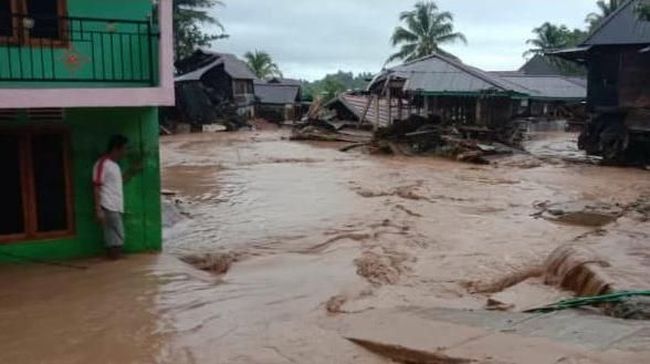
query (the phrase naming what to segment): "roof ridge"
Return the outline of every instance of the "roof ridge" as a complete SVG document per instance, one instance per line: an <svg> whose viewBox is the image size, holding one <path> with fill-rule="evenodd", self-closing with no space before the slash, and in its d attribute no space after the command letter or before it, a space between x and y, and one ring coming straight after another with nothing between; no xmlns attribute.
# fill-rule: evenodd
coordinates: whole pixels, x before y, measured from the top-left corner
<svg viewBox="0 0 650 364"><path fill-rule="evenodd" d="M447 63L456 68L482 80L483 81L505 91L509 90L509 87L505 84L501 84L502 80L498 80L498 81L489 76L488 72L465 64L459 60L455 60L450 57L444 56L436 51L431 54L402 64L393 68L406 66L431 59L437 58ZM409 73L417 73L414 71L409 71Z"/></svg>
<svg viewBox="0 0 650 364"><path fill-rule="evenodd" d="M598 24L595 29L590 32L588 36L580 45L587 45L596 35L598 33L616 17L625 9L633 3L638 0L627 0L617 8L614 12L609 15Z"/></svg>
<svg viewBox="0 0 650 364"><path fill-rule="evenodd" d="M491 77L485 77L490 75L485 71L475 67L467 65L461 62L457 62L449 58L436 53L439 58L449 63L453 66L473 75L474 76L505 91L509 89L506 84L500 84L501 80L496 80Z"/></svg>

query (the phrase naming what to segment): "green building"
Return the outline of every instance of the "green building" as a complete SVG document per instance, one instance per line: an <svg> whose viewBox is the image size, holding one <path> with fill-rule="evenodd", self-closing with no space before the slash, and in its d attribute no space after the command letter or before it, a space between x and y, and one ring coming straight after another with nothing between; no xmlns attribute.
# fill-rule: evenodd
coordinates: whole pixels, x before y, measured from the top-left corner
<svg viewBox="0 0 650 364"><path fill-rule="evenodd" d="M102 229L94 220L92 169L95 162L104 152L110 135L123 134L130 139L130 150L122 168L135 161L143 162L144 170L125 186L125 202L126 252L157 251L161 249L160 176L158 133L158 107L174 104L173 75L172 0L0 0L0 161L4 176L0 180L0 262L71 259L97 255L103 251Z"/></svg>

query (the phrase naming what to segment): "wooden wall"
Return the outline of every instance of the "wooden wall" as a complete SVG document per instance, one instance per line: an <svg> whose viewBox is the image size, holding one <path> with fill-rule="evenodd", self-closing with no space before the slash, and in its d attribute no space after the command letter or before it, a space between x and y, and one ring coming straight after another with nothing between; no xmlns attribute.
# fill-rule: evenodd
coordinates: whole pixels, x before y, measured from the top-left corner
<svg viewBox="0 0 650 364"><path fill-rule="evenodd" d="M638 53L637 49L624 52L621 56L621 69L619 89L619 97L621 106L626 107L650 107L650 53Z"/></svg>

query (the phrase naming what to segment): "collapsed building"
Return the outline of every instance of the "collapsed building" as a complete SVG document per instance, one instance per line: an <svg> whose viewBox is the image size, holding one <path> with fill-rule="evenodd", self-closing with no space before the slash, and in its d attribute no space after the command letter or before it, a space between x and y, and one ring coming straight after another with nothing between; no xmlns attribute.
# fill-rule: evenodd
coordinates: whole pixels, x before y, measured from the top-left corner
<svg viewBox="0 0 650 364"><path fill-rule="evenodd" d="M583 80L561 75L531 75L520 72L488 72L437 53L381 71L370 83L366 91L346 92L324 105L324 112L316 101L305 118L306 123L295 127L293 137L297 140L313 139L320 140L348 141L356 144L350 148L367 147L370 152L386 152L405 155L430 153L476 163L489 163L485 156L514 153L524 139L531 123L540 119L533 117L561 118L576 114L566 111L570 105L582 106L587 93ZM372 128L374 133L364 139L361 134L349 130L351 126L355 129Z"/></svg>
<svg viewBox="0 0 650 364"><path fill-rule="evenodd" d="M175 63L178 74L175 79L176 105L173 119L198 127L208 124L222 124L229 129L234 129L243 125L250 119L255 116L255 108L256 102L254 84L256 76L246 63L231 54L213 52L202 50L198 50L189 57Z"/></svg>
<svg viewBox="0 0 650 364"><path fill-rule="evenodd" d="M380 127L390 125L396 120L403 120L414 114L428 119L435 115L444 121L453 123L459 127L478 127L496 128L516 117L526 117L571 118L583 114L580 110L586 97L586 83L584 79L557 74L528 74L524 69L513 72L487 72L441 55L433 55L382 71L371 82L366 93L345 93L326 105L337 113L338 118L363 122L368 121Z"/></svg>
<svg viewBox="0 0 650 364"><path fill-rule="evenodd" d="M292 79L274 78L267 81L256 80L255 85L255 95L258 102L256 116L272 122L293 121L299 120L302 116L301 108L302 94L302 86L301 81Z"/></svg>
<svg viewBox="0 0 650 364"><path fill-rule="evenodd" d="M590 114L590 118L579 140L579 146L590 154L601 156L609 162L649 161L650 155L650 22L640 20L636 10L641 0L627 0L595 29L584 42L577 47L551 53L552 55L587 66L588 72L588 87L587 110Z"/></svg>

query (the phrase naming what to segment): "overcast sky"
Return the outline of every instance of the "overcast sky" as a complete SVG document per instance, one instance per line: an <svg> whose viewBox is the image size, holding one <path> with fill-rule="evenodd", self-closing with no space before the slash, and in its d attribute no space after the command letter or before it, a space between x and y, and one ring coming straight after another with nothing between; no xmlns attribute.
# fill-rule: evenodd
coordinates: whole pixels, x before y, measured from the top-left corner
<svg viewBox="0 0 650 364"><path fill-rule="evenodd" d="M217 8L212 11L225 26L230 39L216 42L212 48L220 51L233 53L240 56L247 51L257 49L269 52L280 66L286 77L307 79L312 80L340 70L358 72L378 72L385 60L393 51L389 43L390 36L398 21L398 16L401 11L410 9L417 0L225 0L226 6ZM453 45L444 47L461 58L465 63L489 70L516 70L524 61L522 54L527 48L525 43L531 36L531 29L547 21L583 28L586 14L595 10L595 0L437 0L439 7L454 14L456 29L466 34L468 45Z"/></svg>

